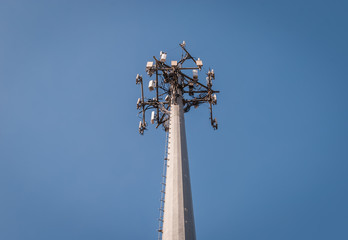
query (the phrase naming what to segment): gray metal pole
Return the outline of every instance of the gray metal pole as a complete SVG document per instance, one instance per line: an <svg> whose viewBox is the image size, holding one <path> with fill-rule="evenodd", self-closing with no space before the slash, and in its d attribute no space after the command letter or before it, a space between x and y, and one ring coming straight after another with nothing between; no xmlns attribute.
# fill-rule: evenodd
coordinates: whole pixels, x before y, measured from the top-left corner
<svg viewBox="0 0 348 240"><path fill-rule="evenodd" d="M169 145L168 153L167 172L164 209L163 233L162 240L196 240L191 188L189 168L184 115L182 97L180 92L174 104L173 100L170 111Z"/></svg>

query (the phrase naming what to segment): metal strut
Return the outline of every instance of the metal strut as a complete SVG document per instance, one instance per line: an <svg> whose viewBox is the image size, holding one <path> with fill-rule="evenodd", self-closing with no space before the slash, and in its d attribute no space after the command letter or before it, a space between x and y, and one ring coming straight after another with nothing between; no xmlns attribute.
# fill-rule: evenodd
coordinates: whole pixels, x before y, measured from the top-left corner
<svg viewBox="0 0 348 240"><path fill-rule="evenodd" d="M169 131L166 131L165 150L163 165L163 170L161 187L161 191L160 206L159 210L158 229L158 240L162 240L163 230L163 222L165 198L166 179L167 169L168 154L169 138Z"/></svg>

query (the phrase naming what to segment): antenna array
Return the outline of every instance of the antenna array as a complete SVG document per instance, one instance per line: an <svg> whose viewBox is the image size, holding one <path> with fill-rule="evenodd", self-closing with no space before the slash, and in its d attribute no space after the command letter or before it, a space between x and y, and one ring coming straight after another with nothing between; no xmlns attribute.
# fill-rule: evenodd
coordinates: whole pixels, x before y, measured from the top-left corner
<svg viewBox="0 0 348 240"><path fill-rule="evenodd" d="M200 105L207 102L209 105L211 126L216 130L218 126L216 118L213 118L213 105L217 104L217 98L216 93L220 93L212 89L215 72L211 68L206 74L206 83L204 84L198 79L198 71L202 71L203 63L200 58L194 58L187 50L185 40L180 45L184 53L182 57L179 61L171 61L170 66L166 62L168 53L160 51L160 60L154 56L154 61L147 62L146 68L146 72L150 77L155 76L155 78L149 81L148 87L151 92L154 91L156 95L152 98L145 98L144 93L144 84L142 76L137 73L136 80L136 84L141 84L141 97L137 102L137 108L142 119L139 124L139 133L142 135L147 128L147 124L145 120L146 111L152 110L151 117L151 123L156 124L156 128L163 126L164 130L168 132L169 126L169 118L170 106L177 103L178 99L182 99L184 112L190 111L191 107L197 108ZM188 73L190 70L192 74Z"/></svg>

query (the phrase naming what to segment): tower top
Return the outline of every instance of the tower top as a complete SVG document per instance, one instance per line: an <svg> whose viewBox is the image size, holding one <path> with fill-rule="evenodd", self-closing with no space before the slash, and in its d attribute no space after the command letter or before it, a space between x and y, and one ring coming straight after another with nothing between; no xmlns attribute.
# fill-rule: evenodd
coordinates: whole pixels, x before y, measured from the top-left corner
<svg viewBox="0 0 348 240"><path fill-rule="evenodd" d="M177 101L182 101L184 108L184 112L189 112L192 106L196 108L200 105L207 102L209 104L211 125L216 130L218 126L216 118L213 118L212 106L218 103L216 93L220 93L212 89L215 76L214 70L209 68L206 74L206 84L199 80L199 73L203 67L203 61L199 58L194 57L186 50L186 42L184 41L179 45L182 49L182 56L179 61L173 60L169 63L167 61L167 53L161 50L159 59L153 56L154 61L148 61L146 65L146 72L149 77L155 76L155 79L149 81L148 88L150 92L154 91L156 95L152 98L145 98L144 93L144 87L142 75L137 74L136 79L136 84L141 84L141 97L137 102L137 108L142 118L139 124L139 133L143 134L147 126L145 119L145 114L147 110L153 110L151 114L151 123L156 124L156 128L162 125L166 132L168 131L169 109L171 105L177 104Z"/></svg>

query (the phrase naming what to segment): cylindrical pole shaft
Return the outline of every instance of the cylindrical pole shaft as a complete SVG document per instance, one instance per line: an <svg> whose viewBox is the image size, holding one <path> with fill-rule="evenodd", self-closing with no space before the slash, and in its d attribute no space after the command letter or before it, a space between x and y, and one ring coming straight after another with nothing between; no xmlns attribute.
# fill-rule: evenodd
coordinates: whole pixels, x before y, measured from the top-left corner
<svg viewBox="0 0 348 240"><path fill-rule="evenodd" d="M185 127L184 115L182 98L180 93L175 102L173 101L170 111L169 145L168 154L165 202L164 207L163 240L194 240L196 239L194 218L190 178L188 157Z"/></svg>

